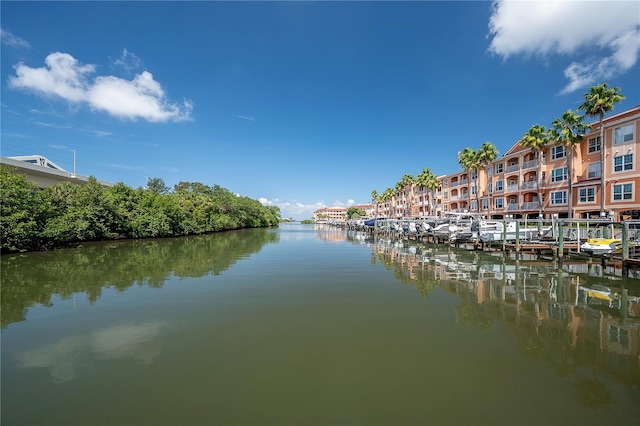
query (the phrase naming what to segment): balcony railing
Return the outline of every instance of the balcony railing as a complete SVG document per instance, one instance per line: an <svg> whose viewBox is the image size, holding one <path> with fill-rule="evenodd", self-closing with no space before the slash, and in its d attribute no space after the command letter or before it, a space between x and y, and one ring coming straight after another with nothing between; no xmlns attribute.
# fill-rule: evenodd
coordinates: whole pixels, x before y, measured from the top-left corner
<svg viewBox="0 0 640 426"><path fill-rule="evenodd" d="M540 203L537 201L533 202L527 202L523 203L522 208L524 210L538 210L540 206Z"/></svg>
<svg viewBox="0 0 640 426"><path fill-rule="evenodd" d="M508 192L515 192L519 190L519 186L516 184L512 185L507 185L506 190Z"/></svg>
<svg viewBox="0 0 640 426"><path fill-rule="evenodd" d="M519 210L519 205L516 203L508 203L507 207L507 211L512 211Z"/></svg>
<svg viewBox="0 0 640 426"><path fill-rule="evenodd" d="M536 189L537 187L537 182L535 181L527 181L529 182L525 182L522 184L522 188L523 190Z"/></svg>
<svg viewBox="0 0 640 426"><path fill-rule="evenodd" d="M532 160L523 162L523 169L528 169L537 167L537 160Z"/></svg>
<svg viewBox="0 0 640 426"><path fill-rule="evenodd" d="M460 197L461 200L465 200L469 198L469 195L467 194L462 194Z"/></svg>
<svg viewBox="0 0 640 426"><path fill-rule="evenodd" d="M514 164L506 167L508 168L506 169L507 173L515 172L519 170L520 170L519 164Z"/></svg>
<svg viewBox="0 0 640 426"><path fill-rule="evenodd" d="M456 201L460 198L457 195L453 196L453 194L450 198L450 201ZM445 198L446 200L446 197Z"/></svg>
<svg viewBox="0 0 640 426"><path fill-rule="evenodd" d="M459 185L466 185L470 182L466 179L463 179L462 181L461 179Z"/></svg>

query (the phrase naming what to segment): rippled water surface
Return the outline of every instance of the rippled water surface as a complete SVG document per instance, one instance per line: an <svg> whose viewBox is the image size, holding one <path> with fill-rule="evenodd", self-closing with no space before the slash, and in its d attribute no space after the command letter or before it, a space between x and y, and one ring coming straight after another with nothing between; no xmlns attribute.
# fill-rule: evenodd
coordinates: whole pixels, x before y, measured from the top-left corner
<svg viewBox="0 0 640 426"><path fill-rule="evenodd" d="M547 263L409 242L388 241L333 228L286 223L278 229L244 230L197 237L91 244L78 249L1 256L2 300L2 425L284 425L288 424L351 425L509 425L626 424L640 418L640 280L609 275L599 264L568 264L560 271Z"/></svg>

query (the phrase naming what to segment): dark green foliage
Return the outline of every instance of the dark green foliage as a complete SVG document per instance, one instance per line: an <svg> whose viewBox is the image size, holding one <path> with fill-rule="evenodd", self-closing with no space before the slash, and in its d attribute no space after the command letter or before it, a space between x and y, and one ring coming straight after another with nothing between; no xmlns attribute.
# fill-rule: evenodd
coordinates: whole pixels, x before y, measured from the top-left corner
<svg viewBox="0 0 640 426"><path fill-rule="evenodd" d="M367 215L366 214L366 212L362 209L352 207L347 210L347 219L351 219L359 217Z"/></svg>
<svg viewBox="0 0 640 426"><path fill-rule="evenodd" d="M170 237L253 227L278 226L281 211L276 207L263 205L256 200L236 195L217 185L210 187L200 183L180 182L172 194L160 178L150 179L147 189L134 189L121 183L109 188L103 187L92 177L86 185L66 183L58 184L40 191L22 176L5 166L1 166L0 182L2 207L0 224L3 252L36 250L49 247L55 247L87 241L127 238Z"/></svg>
<svg viewBox="0 0 640 426"><path fill-rule="evenodd" d="M41 225L43 204L42 199L39 195L36 187L25 179L24 175L15 173L15 168L2 165L0 169L0 238L2 251L16 251L38 247L40 243Z"/></svg>

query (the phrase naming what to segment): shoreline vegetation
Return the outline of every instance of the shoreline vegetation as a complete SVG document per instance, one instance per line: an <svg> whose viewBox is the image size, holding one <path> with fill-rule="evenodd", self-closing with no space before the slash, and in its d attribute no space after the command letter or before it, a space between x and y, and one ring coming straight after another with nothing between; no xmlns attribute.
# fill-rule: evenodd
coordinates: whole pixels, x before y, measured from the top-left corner
<svg viewBox="0 0 640 426"><path fill-rule="evenodd" d="M72 246L88 241L171 237L202 234L236 229L278 226L282 216L277 206L263 206L258 200L236 195L217 185L211 187L198 182L179 182L172 191L160 178L149 179L147 187L134 189L122 183L109 187L102 187L93 176L87 184L61 183L42 189L27 180L25 175L17 173L15 167L0 165L0 253L35 251Z"/></svg>

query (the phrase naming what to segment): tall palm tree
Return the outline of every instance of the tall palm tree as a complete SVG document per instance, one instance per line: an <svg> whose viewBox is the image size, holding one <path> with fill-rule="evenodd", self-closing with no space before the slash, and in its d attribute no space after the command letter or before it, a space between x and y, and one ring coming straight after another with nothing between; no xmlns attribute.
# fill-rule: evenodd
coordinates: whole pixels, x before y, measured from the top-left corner
<svg viewBox="0 0 640 426"><path fill-rule="evenodd" d="M429 211L430 215L434 215L435 205L435 190L440 187L440 183L436 175L428 168L424 168L421 173L417 176L416 183L420 188L424 188L430 190L430 199L431 203Z"/></svg>
<svg viewBox="0 0 640 426"><path fill-rule="evenodd" d="M393 189L389 187L383 192L381 200L385 203L393 198L394 194L395 194ZM389 215L391 212L389 208L389 210Z"/></svg>
<svg viewBox="0 0 640 426"><path fill-rule="evenodd" d="M478 160L478 169L486 172L487 166L493 162L497 158L499 153L495 145L487 141L482 144L480 148L476 151ZM480 212L479 195L479 188L476 188L477 199L478 205L478 209ZM489 216L491 208L490 203L488 203L489 211ZM486 180L488 183L488 176L486 176Z"/></svg>
<svg viewBox="0 0 640 426"><path fill-rule="evenodd" d="M568 184L568 218L573 219L573 177L572 168L574 145L580 142L590 125L584 122L584 116L577 113L569 109L559 118L555 119L552 123L551 138L555 140L556 144L564 146L567 151L566 155Z"/></svg>
<svg viewBox="0 0 640 426"><path fill-rule="evenodd" d="M377 218L378 216L378 211L379 195L376 189L371 192L371 196L372 202L375 206L375 209L374 218Z"/></svg>
<svg viewBox="0 0 640 426"><path fill-rule="evenodd" d="M477 170L479 166L479 161L478 152L466 146L462 151L458 153L458 161L463 170L469 174L469 172L473 172L474 178L474 188L476 185L477 175ZM467 183L467 189L469 193L469 183ZM478 192L476 187L476 194Z"/></svg>
<svg viewBox="0 0 640 426"><path fill-rule="evenodd" d="M405 216L407 216L406 211L407 213L407 201L406 194L404 190L405 187L413 185L415 181L415 178L410 174L405 174L399 182L398 181L395 187L397 192L401 192L403 197L403 203L405 207Z"/></svg>
<svg viewBox="0 0 640 426"><path fill-rule="evenodd" d="M549 132L545 126L537 125L533 125L520 140L520 145L522 146L531 148L534 152L537 160L537 194L539 206L539 218L542 214L541 178L541 172L542 158L541 154L543 151L549 144L551 140Z"/></svg>
<svg viewBox="0 0 640 426"><path fill-rule="evenodd" d="M606 82L603 84L591 87L587 93L583 96L584 102L579 107L580 110L584 110L586 114L592 117L599 117L600 147L601 188L600 211L601 217L604 216L605 192L605 181L604 154L605 146L603 122L605 112L613 111L615 104L620 102L625 98L620 92L620 87L609 88Z"/></svg>

